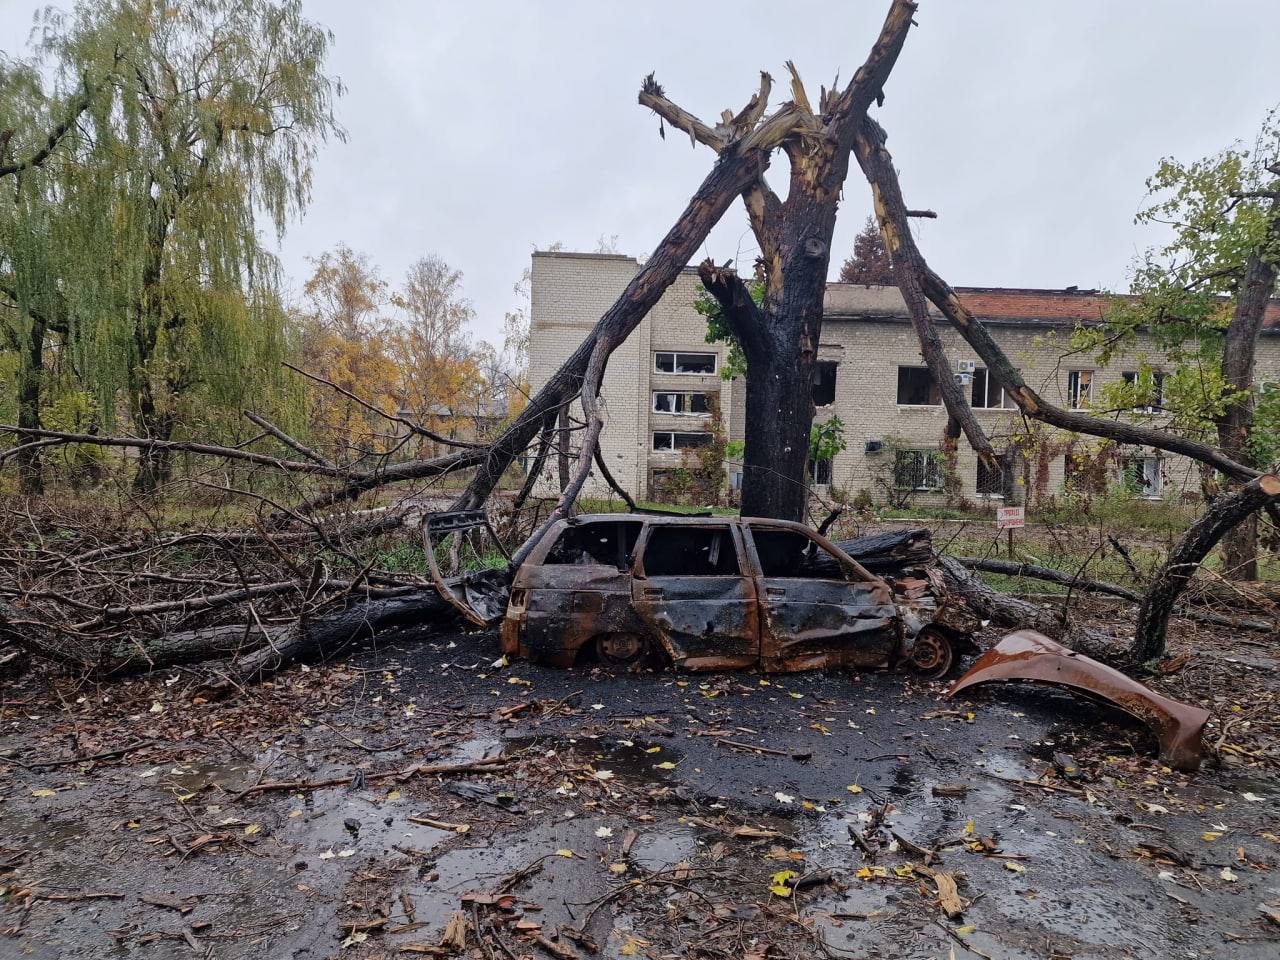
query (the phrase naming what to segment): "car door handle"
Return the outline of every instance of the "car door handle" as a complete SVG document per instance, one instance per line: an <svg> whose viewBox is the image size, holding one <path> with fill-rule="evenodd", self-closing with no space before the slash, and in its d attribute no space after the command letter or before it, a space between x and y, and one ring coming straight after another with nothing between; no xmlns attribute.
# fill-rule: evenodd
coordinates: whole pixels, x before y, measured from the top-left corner
<svg viewBox="0 0 1280 960"><path fill-rule="evenodd" d="M646 599L654 599L664 597L664 592L662 588L652 587L645 587L642 591L642 597Z"/></svg>
<svg viewBox="0 0 1280 960"><path fill-rule="evenodd" d="M772 586L766 586L765 593L767 597L785 597L786 593L786 589L784 587Z"/></svg>

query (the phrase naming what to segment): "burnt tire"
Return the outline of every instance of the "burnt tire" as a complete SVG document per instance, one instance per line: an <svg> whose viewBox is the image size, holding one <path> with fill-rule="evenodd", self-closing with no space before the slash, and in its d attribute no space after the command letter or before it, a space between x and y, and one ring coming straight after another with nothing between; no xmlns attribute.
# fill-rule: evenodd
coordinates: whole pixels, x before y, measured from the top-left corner
<svg viewBox="0 0 1280 960"><path fill-rule="evenodd" d="M632 633L606 633L594 638L593 645L596 658L600 663L612 666L627 667L639 665L651 659L652 653L651 645L645 637Z"/></svg>
<svg viewBox="0 0 1280 960"><path fill-rule="evenodd" d="M951 637L944 631L932 626L928 626L917 632L907 656L907 664L917 675L929 680L941 678L951 670L955 662L955 649Z"/></svg>

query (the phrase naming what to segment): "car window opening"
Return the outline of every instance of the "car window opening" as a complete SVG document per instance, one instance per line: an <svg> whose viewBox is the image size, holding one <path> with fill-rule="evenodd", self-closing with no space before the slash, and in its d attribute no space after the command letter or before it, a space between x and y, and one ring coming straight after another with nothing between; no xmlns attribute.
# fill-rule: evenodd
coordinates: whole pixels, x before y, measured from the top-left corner
<svg viewBox="0 0 1280 960"><path fill-rule="evenodd" d="M544 561L549 564L615 566L619 569L627 569L630 564L630 559L643 524L638 521L599 521L567 527Z"/></svg>
<svg viewBox="0 0 1280 960"><path fill-rule="evenodd" d="M832 572L832 563L836 564L835 570L839 570L838 559L802 533L790 530L769 530L753 529L751 533L765 578L838 578L840 574Z"/></svg>
<svg viewBox="0 0 1280 960"><path fill-rule="evenodd" d="M735 576L740 574L740 568L729 528L658 526L653 529L644 551L643 565L646 576Z"/></svg>

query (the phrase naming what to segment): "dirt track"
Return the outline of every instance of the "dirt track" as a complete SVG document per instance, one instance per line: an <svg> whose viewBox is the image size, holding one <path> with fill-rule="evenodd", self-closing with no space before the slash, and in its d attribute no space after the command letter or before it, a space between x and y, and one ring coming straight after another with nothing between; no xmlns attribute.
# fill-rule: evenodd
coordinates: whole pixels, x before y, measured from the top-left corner
<svg viewBox="0 0 1280 960"><path fill-rule="evenodd" d="M63 689L63 703L42 706L22 687L5 688L3 751L21 762L0 790L0 957L346 957L433 955L458 911L474 956L551 956L528 937L589 921L585 937L554 946L586 957L593 940L603 956L784 957L967 957L1274 957L1280 930L1258 907L1280 899L1280 780L1242 768L1211 765L1194 777L1168 772L1150 757L1149 737L1123 717L1047 691L991 689L960 705L898 675L602 675L515 665L494 669L495 643L482 636L454 638L433 648L369 650L343 665L287 673L276 684L221 703L196 703L192 677L173 673L120 685ZM961 876L964 916L948 919L910 844L940 852L932 868ZM510 760L491 771L379 780L380 770L502 756ZM35 762L119 749L142 737L156 743L94 764L37 767ZM235 795L261 782L339 779L344 785ZM769 890L781 870L818 882L783 897ZM466 833L410 822L410 816L468 827ZM934 796L935 785L966 785L962 796ZM1079 774L1053 773L1055 755ZM858 830L874 860L850 838Z"/></svg>

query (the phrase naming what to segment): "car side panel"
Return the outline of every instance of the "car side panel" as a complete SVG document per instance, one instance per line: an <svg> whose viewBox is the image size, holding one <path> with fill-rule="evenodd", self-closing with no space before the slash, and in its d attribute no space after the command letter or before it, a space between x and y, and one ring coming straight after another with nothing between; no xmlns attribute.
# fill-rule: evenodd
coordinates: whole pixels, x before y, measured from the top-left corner
<svg viewBox="0 0 1280 960"><path fill-rule="evenodd" d="M638 579L633 582L634 610L658 637L676 665L689 670L717 670L752 666L758 659L758 613L753 582L745 576L675 576Z"/></svg>
<svg viewBox="0 0 1280 960"><path fill-rule="evenodd" d="M502 631L502 649L507 653L560 666L571 666L583 645L598 635L612 632L647 633L646 629L631 605L630 572L607 566L561 564L523 567L512 584L512 599Z"/></svg>
<svg viewBox="0 0 1280 960"><path fill-rule="evenodd" d="M886 665L895 659L901 644L901 632L896 610L887 589L882 583L792 579L763 579L761 664L767 671L784 671L836 667L871 668Z"/></svg>

